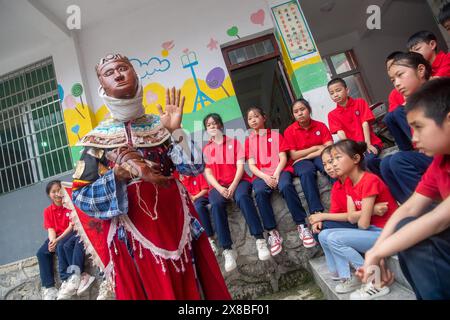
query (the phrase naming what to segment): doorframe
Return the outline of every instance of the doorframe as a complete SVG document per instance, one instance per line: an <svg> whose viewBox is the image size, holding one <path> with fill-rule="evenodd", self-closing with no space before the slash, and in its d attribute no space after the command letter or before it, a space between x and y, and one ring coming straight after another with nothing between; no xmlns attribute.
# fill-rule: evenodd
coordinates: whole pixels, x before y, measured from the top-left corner
<svg viewBox="0 0 450 320"><path fill-rule="evenodd" d="M295 92L288 74L284 59L282 54L280 48L279 44L274 35L273 30L269 30L262 33L254 35L249 38L240 39L226 44L221 45L221 49L225 64L228 71L231 77L231 72L236 70L256 64L262 62L273 59L277 59L277 65L282 67L280 70L286 83L289 94L292 101L296 100ZM269 39L272 44L274 49L274 53L252 59L236 64L232 64L229 58L229 52L237 49L243 47L256 43L261 42Z"/></svg>

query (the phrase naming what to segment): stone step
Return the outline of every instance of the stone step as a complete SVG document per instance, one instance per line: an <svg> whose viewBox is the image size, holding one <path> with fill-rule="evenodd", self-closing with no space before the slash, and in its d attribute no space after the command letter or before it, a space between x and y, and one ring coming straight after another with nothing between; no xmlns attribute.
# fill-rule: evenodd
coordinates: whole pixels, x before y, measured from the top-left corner
<svg viewBox="0 0 450 320"><path fill-rule="evenodd" d="M309 268L312 273L316 283L321 289L326 299L331 300L349 300L350 293L346 294L336 294L335 287L338 282L332 280L327 268L324 256L309 260ZM390 294L383 296L375 300L415 300L415 296L413 292L408 288L396 281L390 288Z"/></svg>

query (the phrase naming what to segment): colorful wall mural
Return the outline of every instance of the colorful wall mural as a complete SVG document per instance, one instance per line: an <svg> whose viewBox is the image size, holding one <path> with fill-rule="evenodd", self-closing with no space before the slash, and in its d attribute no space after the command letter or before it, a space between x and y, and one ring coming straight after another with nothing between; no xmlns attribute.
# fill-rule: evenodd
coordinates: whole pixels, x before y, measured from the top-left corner
<svg viewBox="0 0 450 320"><path fill-rule="evenodd" d="M245 36L273 27L280 44L284 62L296 96L299 97L310 91L325 85L327 80L325 68L318 52L298 60L291 60L285 45L280 36L281 32L274 21L274 17L270 15L272 4L264 8L254 8L246 12L247 20L240 19L227 19L220 29L206 30L192 38L192 46L185 48L186 42L181 38L174 37L169 40L162 41L161 45L152 48L146 53L136 54L129 57L142 82L144 89L144 96L143 103L146 113L158 114L156 106L165 104L165 93L167 88L173 86L171 79L176 79L177 85L186 99L183 120L183 128L192 133L202 130L202 121L206 114L213 112L221 114L225 123L238 119L242 119L242 113L229 75L226 69L220 48L220 44L236 39L240 39L242 30L254 30L241 35ZM77 82L66 87L60 86L60 95L64 111L67 133L72 152L74 162L78 160L80 148L75 146L80 138L109 116L109 112L105 105L93 108L86 104L82 85ZM64 91L71 93L64 96ZM179 32L179 37L184 36Z"/></svg>

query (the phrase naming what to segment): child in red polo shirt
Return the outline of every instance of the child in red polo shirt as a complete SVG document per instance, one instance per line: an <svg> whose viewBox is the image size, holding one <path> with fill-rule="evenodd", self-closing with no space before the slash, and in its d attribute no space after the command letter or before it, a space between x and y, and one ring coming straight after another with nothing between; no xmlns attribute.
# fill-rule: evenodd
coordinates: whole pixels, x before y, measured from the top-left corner
<svg viewBox="0 0 450 320"><path fill-rule="evenodd" d="M250 230L250 234L256 238L256 244L259 260L266 260L270 258L270 252L267 247L266 241L263 234L264 231L260 221L258 215L251 193L251 179L245 172L244 166L245 162L245 153L238 141L223 134L224 128L222 118L217 114L213 113L207 115L203 121L204 126L211 139L206 145L203 150L205 161L205 176L210 186L209 196L209 200L219 242L220 246L224 249L223 254L225 261L225 272L231 271L237 267L236 260L237 254L232 248L232 241L229 228L226 208L227 202L233 199L240 209Z"/></svg>
<svg viewBox="0 0 450 320"><path fill-rule="evenodd" d="M322 150L333 142L330 132L324 123L311 119L312 109L307 100L299 99L293 103L292 108L293 115L296 121L285 130L284 135L286 146L289 151L289 155L294 162L293 166L295 175L299 177L300 181L308 206L310 214L323 212L324 208L321 202L316 176L318 171L324 174L324 170L320 156ZM302 232L303 236L310 242L312 246L316 244L310 230L305 228Z"/></svg>
<svg viewBox="0 0 450 320"><path fill-rule="evenodd" d="M214 253L217 255L218 251L214 238L214 232L213 227L211 221L210 214L207 206L209 205L208 194L209 186L206 180L202 174L195 177L193 176L186 176L180 174L180 180L185 187L197 212L199 215L202 224L208 237L210 243Z"/></svg>
<svg viewBox="0 0 450 320"><path fill-rule="evenodd" d="M245 143L245 148L250 169L254 175L253 183L253 187L259 211L261 215L264 227L270 234L268 241L270 245L271 254L274 256L281 252L283 240L276 228L276 223L270 198L275 189L279 190L286 202L290 212L299 232L299 236L303 244L306 248L314 246L314 242L309 239L305 235L307 228L305 218L308 216L303 208L299 197L293 184L292 175L294 171L292 165L292 161L288 161L286 151L288 151L283 137L278 131L265 128L266 117L264 111L258 107L252 107L247 112L247 121L249 126L252 130Z"/></svg>
<svg viewBox="0 0 450 320"><path fill-rule="evenodd" d="M406 120L406 115L404 111L405 98L395 87L389 96L389 111L386 115L383 120L394 139L397 145L401 151L405 151L414 150L411 142L411 130ZM388 73L396 57L405 54L402 52L397 51L390 54L386 59L386 68Z"/></svg>
<svg viewBox="0 0 450 320"><path fill-rule="evenodd" d="M383 229L386 222L398 206L388 188L378 176L364 170L363 160L367 145L363 142L356 142L352 140L341 140L333 146L331 150L334 170L339 177L347 177L344 186L347 197L347 219L350 223L357 224L358 228L354 229L347 228L330 230L325 242L321 242L323 248L330 255L329 260L333 262L336 271L341 281L336 287L336 292L341 294L350 292L360 285L358 279L350 274L350 265L356 269L364 264L361 254L369 250L373 245ZM377 287L371 283L350 294L350 299L373 299L389 293L389 287ZM387 211L381 216L374 214L375 203L387 202Z"/></svg>
<svg viewBox="0 0 450 320"><path fill-rule="evenodd" d="M347 194L345 188L345 184L346 176L338 176L333 166L333 159L331 153L333 146L329 146L322 151L322 159L325 171L331 178L336 180L332 187L330 197L330 208L329 213L320 213L310 216L309 219L314 233L319 234L318 239L324 251L328 269L330 272L334 281L339 281L340 279L337 272L334 261L331 254L328 250L328 236L337 229L348 228L358 228L358 225L353 223L348 222L347 203ZM383 216L387 210L387 202L376 203L374 207L374 215Z"/></svg>
<svg viewBox="0 0 450 320"><path fill-rule="evenodd" d="M72 223L70 220L70 209L65 208L62 203L61 184L60 180L56 180L48 183L45 191L53 203L44 210L44 227L48 232L48 238L38 251L37 254L43 291L43 300L65 300L70 298L75 295L82 295L92 285L95 278L87 273L83 272L84 268L84 260L85 254L83 244L73 231ZM53 270L53 255L56 253L58 257L58 270L62 283L59 291L55 288L55 284Z"/></svg>
<svg viewBox="0 0 450 320"><path fill-rule="evenodd" d="M413 150L402 150L399 152L381 159L380 170L383 179L398 202L403 203L412 195L423 174L431 163L432 159L424 154ZM388 69L389 76L395 87L407 98L422 87L421 86L427 82L431 74L431 66L422 55L412 52L398 54L394 57ZM396 117L397 124L408 128L404 136L405 141L411 141L410 138L406 137L406 133L411 133L411 129L406 120L406 116L404 106L395 110L396 115L402 113L402 117Z"/></svg>
<svg viewBox="0 0 450 320"><path fill-rule="evenodd" d="M420 53L432 66L432 77L450 77L450 54L445 53L442 51L438 51L437 44L437 38L432 32L428 31L420 31L411 36L408 41L407 44L408 49L412 52Z"/></svg>
<svg viewBox="0 0 450 320"><path fill-rule="evenodd" d="M357 274L366 282L369 276L367 268L375 266L381 267L385 276L382 281L389 283L393 281L392 275L385 267L384 259L394 254L398 253L401 268L415 292L417 299L450 299L450 148L450 78L442 78L429 81L421 89L408 98L406 109L408 122L414 130L413 139L418 149L430 156L434 156L434 160L417 187L415 192L394 214L389 220L374 247L366 253L364 265ZM435 200L439 203L433 210L427 212Z"/></svg>
<svg viewBox="0 0 450 320"><path fill-rule="evenodd" d="M335 78L328 83L328 90L331 98L338 106L328 114L329 127L332 134L337 134L340 140L349 139L359 142L366 142L367 146L365 157L365 164L369 170L378 172L372 168L372 162L379 163L376 159L379 155L383 146L381 139L374 133L371 123L375 118L366 101L361 98L354 99L349 96L349 90L345 81L340 78Z"/></svg>

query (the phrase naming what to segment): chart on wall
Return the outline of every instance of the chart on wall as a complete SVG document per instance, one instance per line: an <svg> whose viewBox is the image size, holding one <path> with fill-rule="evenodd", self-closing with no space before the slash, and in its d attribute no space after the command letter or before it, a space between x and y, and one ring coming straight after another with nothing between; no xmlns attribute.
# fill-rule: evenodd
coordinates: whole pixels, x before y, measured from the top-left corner
<svg viewBox="0 0 450 320"><path fill-rule="evenodd" d="M302 57L315 53L317 50L313 40L308 26L297 2L298 1L291 1L271 8L282 38L291 60L295 60Z"/></svg>

